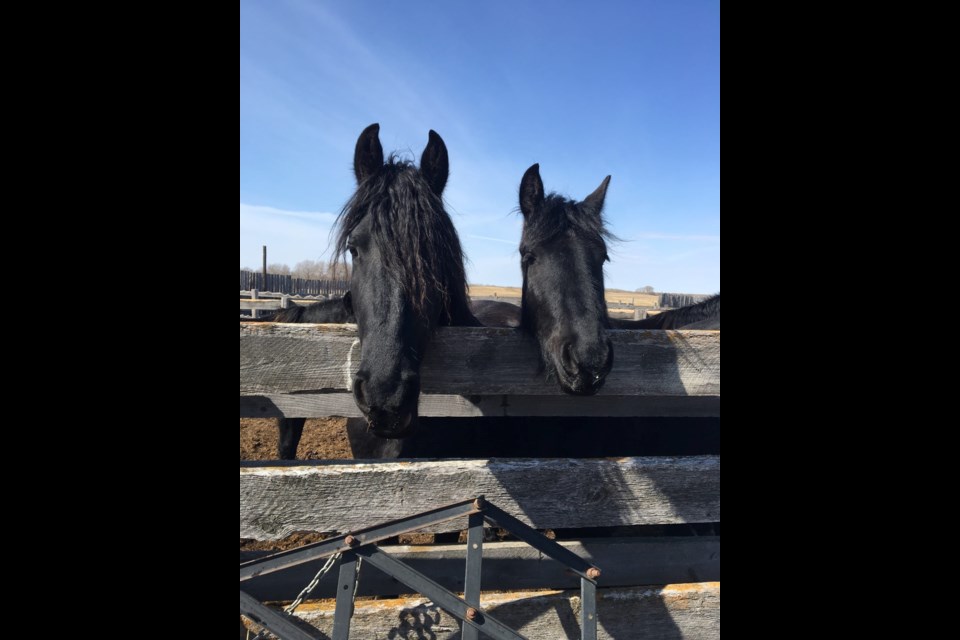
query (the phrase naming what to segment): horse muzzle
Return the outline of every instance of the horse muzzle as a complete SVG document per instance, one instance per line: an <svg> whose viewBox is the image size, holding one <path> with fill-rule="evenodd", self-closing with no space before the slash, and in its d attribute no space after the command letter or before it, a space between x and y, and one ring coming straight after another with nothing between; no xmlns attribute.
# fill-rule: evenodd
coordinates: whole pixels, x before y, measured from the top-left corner
<svg viewBox="0 0 960 640"><path fill-rule="evenodd" d="M366 416L368 430L378 437L390 439L404 438L413 434L418 426L418 420L416 412L393 413L384 411L371 410Z"/></svg>

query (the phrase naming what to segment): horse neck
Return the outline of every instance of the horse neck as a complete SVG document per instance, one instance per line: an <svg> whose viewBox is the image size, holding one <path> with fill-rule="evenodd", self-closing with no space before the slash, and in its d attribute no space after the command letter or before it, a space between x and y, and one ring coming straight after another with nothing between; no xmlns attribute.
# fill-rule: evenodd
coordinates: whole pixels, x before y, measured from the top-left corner
<svg viewBox="0 0 960 640"><path fill-rule="evenodd" d="M720 313L720 295L718 294L708 299L693 305L664 311L658 314L642 320L612 320L610 325L614 328L631 329L674 329L700 322L705 322L719 319Z"/></svg>
<svg viewBox="0 0 960 640"><path fill-rule="evenodd" d="M466 295L462 296L451 296L449 319L449 326L483 326L483 324L478 320L469 307L469 299Z"/></svg>

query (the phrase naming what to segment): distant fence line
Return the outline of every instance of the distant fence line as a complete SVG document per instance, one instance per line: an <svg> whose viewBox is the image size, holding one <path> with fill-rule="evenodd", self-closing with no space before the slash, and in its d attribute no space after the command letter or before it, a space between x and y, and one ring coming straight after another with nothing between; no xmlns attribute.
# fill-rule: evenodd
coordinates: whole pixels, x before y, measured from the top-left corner
<svg viewBox="0 0 960 640"><path fill-rule="evenodd" d="M349 290L349 280L315 279L296 278L289 275L267 274L265 283L263 273L240 270L240 291L256 289L262 292L270 292L294 295L322 295L327 296L342 295ZM660 293L658 305L661 308L677 308L698 303L710 297L706 294ZM620 302L608 302L608 308L634 308L635 304ZM519 299L507 298L495 295L479 297L475 299L498 299L519 304Z"/></svg>
<svg viewBox="0 0 960 640"><path fill-rule="evenodd" d="M343 295L349 288L349 280L325 280L296 278L289 275L273 274L267 274L265 283L264 276L261 272L246 271L240 270L240 291L247 291L254 289L265 291L295 295Z"/></svg>
<svg viewBox="0 0 960 640"><path fill-rule="evenodd" d="M692 294L670 293L659 293L659 308L678 308L698 303L710 297L708 294Z"/></svg>

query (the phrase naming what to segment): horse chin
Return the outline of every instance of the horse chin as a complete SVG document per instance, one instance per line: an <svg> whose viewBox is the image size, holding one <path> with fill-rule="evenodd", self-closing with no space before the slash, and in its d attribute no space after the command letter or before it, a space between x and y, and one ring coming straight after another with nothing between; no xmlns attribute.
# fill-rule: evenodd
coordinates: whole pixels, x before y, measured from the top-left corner
<svg viewBox="0 0 960 640"><path fill-rule="evenodd" d="M370 432L379 437L387 439L397 439L409 437L417 430L418 424L417 416L415 411L398 414L380 414L375 420L371 415L366 416L368 428Z"/></svg>
<svg viewBox="0 0 960 640"><path fill-rule="evenodd" d="M572 395L584 396L595 395L604 385L609 369L596 373L592 373L585 371L578 371L575 375L571 375L558 363L553 363L554 374L559 387L564 393Z"/></svg>
<svg viewBox="0 0 960 640"><path fill-rule="evenodd" d="M588 396L596 394L603 386L605 381L605 376L599 377L600 378L583 376L579 375L573 378L568 378L561 373L557 375L559 386L563 392L572 395Z"/></svg>

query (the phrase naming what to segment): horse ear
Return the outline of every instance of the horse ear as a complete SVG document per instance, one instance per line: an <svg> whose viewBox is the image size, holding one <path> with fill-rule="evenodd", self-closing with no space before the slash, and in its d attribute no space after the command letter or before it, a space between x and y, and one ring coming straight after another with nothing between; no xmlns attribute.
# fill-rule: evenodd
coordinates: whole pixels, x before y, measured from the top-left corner
<svg viewBox="0 0 960 640"><path fill-rule="evenodd" d="M384 162L383 150L379 138L379 123L374 123L366 128L359 136L355 150L354 166L355 176L358 184L381 168Z"/></svg>
<svg viewBox="0 0 960 640"><path fill-rule="evenodd" d="M606 193L611 177L609 174L602 182L600 186L592 193L584 199L583 204L585 209L594 215L599 215L603 207Z"/></svg>
<svg viewBox="0 0 960 640"><path fill-rule="evenodd" d="M430 129L428 143L421 156L420 171L435 194L440 196L445 188L449 173L449 163L447 149L441 137L434 131Z"/></svg>
<svg viewBox="0 0 960 640"><path fill-rule="evenodd" d="M527 169L522 179L520 187L520 205L521 211L524 216L528 216L544 201L544 187L539 172L539 164L537 163Z"/></svg>

